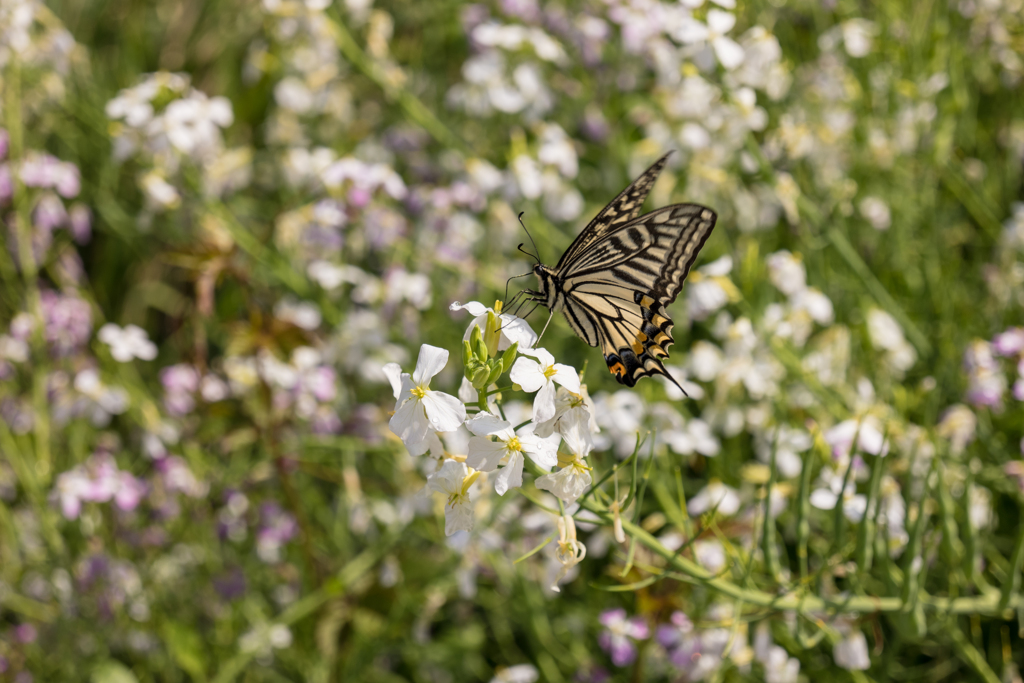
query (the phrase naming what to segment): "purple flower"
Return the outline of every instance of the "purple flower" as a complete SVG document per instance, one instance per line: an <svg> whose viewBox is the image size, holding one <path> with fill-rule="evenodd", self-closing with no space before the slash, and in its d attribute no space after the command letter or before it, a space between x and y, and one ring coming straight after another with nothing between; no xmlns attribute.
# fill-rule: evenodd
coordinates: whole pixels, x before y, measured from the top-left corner
<svg viewBox="0 0 1024 683"><path fill-rule="evenodd" d="M88 243L91 238L91 222L92 218L90 209L86 206L80 203L75 203L70 208L68 215L68 221L70 230L72 237L76 244L83 245Z"/></svg>
<svg viewBox="0 0 1024 683"><path fill-rule="evenodd" d="M9 144L9 137L8 132L4 129L0 129L0 160L5 159L7 155Z"/></svg>
<svg viewBox="0 0 1024 683"><path fill-rule="evenodd" d="M205 496L208 491L208 485L195 477L184 460L177 456L170 456L157 461L156 465L161 474L165 486L168 491L178 493L183 493L187 496L197 498Z"/></svg>
<svg viewBox="0 0 1024 683"><path fill-rule="evenodd" d="M1014 356L1024 351L1024 328L1016 327L1007 329L1007 330L999 334L993 339L992 343L994 351L999 355L1004 356Z"/></svg>
<svg viewBox="0 0 1024 683"><path fill-rule="evenodd" d="M146 491L145 484L126 471L119 470L112 456L107 453L96 453L87 462L61 474L57 478L54 495L60 504L62 513L66 519L76 519L80 513L83 502L108 502L112 500L119 509L126 511L134 510L141 501Z"/></svg>
<svg viewBox="0 0 1024 683"><path fill-rule="evenodd" d="M92 328L91 309L88 303L72 295L64 295L51 290L43 290L40 295L40 299L45 328L45 337L54 353L59 356L69 355L86 343L90 339Z"/></svg>
<svg viewBox="0 0 1024 683"><path fill-rule="evenodd" d="M37 152L30 152L21 164L20 176L26 187L53 188L64 198L74 198L80 191L80 176L79 169L73 163L63 162L48 154L41 154Z"/></svg>
<svg viewBox="0 0 1024 683"><path fill-rule="evenodd" d="M237 567L233 567L224 574L213 579L214 588L223 600L232 601L243 596L247 589L247 583L245 575L241 569Z"/></svg>
<svg viewBox="0 0 1024 683"><path fill-rule="evenodd" d="M49 232L65 225L68 220L68 214L61 199L54 194L47 192L42 195L36 205L32 217L33 224L38 230Z"/></svg>
<svg viewBox="0 0 1024 683"><path fill-rule="evenodd" d="M993 354L993 346L984 340L973 340L965 351L963 363L968 375L967 401L975 405L996 406L1001 405L1003 393L1006 389L1006 380Z"/></svg>
<svg viewBox="0 0 1024 683"><path fill-rule="evenodd" d="M632 663L636 656L637 650L633 640L643 640L649 637L649 628L642 618L638 617L627 619L625 609L616 609L603 612L599 617L599 622L606 628L598 635L598 642L601 648L609 654L614 665L621 667L626 666Z"/></svg>
<svg viewBox="0 0 1024 683"><path fill-rule="evenodd" d="M189 413L195 408L195 401L194 394L199 390L200 378L199 372L189 364L177 364L160 370L160 379L166 392L164 400L165 407L172 415L181 416Z"/></svg>
<svg viewBox="0 0 1024 683"><path fill-rule="evenodd" d="M38 632L35 626L28 623L17 625L14 630L15 639L24 644L34 643L38 636Z"/></svg>
<svg viewBox="0 0 1024 683"><path fill-rule="evenodd" d="M659 626L656 633L656 639L666 650L670 660L677 668L683 669L692 663L694 656L700 652L700 641L689 618L683 612L675 611L671 617L671 624L664 624Z"/></svg>
<svg viewBox="0 0 1024 683"><path fill-rule="evenodd" d="M297 531L297 525L294 517L289 513L281 509L279 505L272 502L262 504L260 512L261 518L261 527L257 534L257 553L261 560L270 564L275 564L281 561L281 548L294 537Z"/></svg>

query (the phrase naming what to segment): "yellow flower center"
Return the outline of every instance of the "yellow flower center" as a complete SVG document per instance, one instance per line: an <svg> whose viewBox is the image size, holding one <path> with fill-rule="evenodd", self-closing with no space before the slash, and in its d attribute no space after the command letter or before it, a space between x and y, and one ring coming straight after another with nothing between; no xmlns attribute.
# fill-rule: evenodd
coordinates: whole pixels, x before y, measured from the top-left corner
<svg viewBox="0 0 1024 683"><path fill-rule="evenodd" d="M509 453L514 452L521 452L523 449L522 444L519 438L514 436L506 442L506 449Z"/></svg>
<svg viewBox="0 0 1024 683"><path fill-rule="evenodd" d="M546 379L550 379L558 372L553 365L544 369L543 373Z"/></svg>
<svg viewBox="0 0 1024 683"><path fill-rule="evenodd" d="M411 391L411 393L415 398L420 399L424 398L427 390L420 386L415 386Z"/></svg>

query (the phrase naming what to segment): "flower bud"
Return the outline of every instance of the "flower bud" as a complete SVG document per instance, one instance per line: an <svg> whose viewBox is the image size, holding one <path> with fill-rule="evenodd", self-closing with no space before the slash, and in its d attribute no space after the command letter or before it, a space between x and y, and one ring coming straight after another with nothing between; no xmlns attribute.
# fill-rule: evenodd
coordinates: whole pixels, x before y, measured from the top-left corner
<svg viewBox="0 0 1024 683"><path fill-rule="evenodd" d="M487 381L487 386L488 386L498 381L503 372L502 364L500 360L491 361L492 368Z"/></svg>
<svg viewBox="0 0 1024 683"><path fill-rule="evenodd" d="M488 361L489 355L486 344L484 342L480 328L477 324L471 333L470 340L474 354L480 362Z"/></svg>
<svg viewBox="0 0 1024 683"><path fill-rule="evenodd" d="M501 366L504 371L509 370L515 360L518 348L518 342L512 344L503 354L501 358Z"/></svg>

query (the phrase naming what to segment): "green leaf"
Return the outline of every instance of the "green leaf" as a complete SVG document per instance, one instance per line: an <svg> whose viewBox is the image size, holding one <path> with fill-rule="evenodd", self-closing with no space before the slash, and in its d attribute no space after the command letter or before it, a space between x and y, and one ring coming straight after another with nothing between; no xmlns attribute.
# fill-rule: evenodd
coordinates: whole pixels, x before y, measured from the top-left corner
<svg viewBox="0 0 1024 683"><path fill-rule="evenodd" d="M138 679L128 667L116 660L107 660L100 663L94 668L90 679L92 683L138 683Z"/></svg>
<svg viewBox="0 0 1024 683"><path fill-rule="evenodd" d="M195 631L180 623L169 621L163 625L163 639L170 653L176 664L196 681L206 681L206 662L204 658L204 647L202 639Z"/></svg>

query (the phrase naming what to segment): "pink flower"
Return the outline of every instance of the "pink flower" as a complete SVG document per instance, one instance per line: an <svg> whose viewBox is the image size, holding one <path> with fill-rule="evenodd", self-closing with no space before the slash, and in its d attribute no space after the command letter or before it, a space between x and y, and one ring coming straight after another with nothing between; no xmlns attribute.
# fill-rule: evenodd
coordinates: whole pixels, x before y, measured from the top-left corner
<svg viewBox="0 0 1024 683"><path fill-rule="evenodd" d="M1016 327L1007 329L1007 330L999 334L993 339L992 344L994 350L998 355L1005 356L1014 356L1024 351L1024 328Z"/></svg>
<svg viewBox="0 0 1024 683"><path fill-rule="evenodd" d="M632 663L636 657L637 650L633 641L647 639L649 635L649 628L642 618L636 617L627 620L625 609L616 609L603 612L599 617L600 623L607 628L598 635L598 642L602 649L609 653L613 664L620 667L626 666Z"/></svg>

